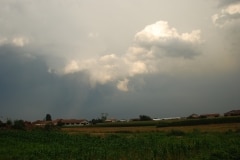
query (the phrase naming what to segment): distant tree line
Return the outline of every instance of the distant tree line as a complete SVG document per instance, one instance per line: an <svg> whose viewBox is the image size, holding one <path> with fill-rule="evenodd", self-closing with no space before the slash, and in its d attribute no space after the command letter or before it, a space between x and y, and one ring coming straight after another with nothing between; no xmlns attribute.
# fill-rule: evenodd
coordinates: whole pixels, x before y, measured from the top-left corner
<svg viewBox="0 0 240 160"><path fill-rule="evenodd" d="M0 129L10 129L25 130L30 126L31 126L31 122L29 122L22 120L16 120L12 121L11 119L7 119L7 121L5 123L0 120ZM51 115L50 114L46 114L45 118L43 119L46 121L52 121ZM52 125L47 125L42 129L49 130L53 128Z"/></svg>
<svg viewBox="0 0 240 160"><path fill-rule="evenodd" d="M145 115L140 115L139 118L140 121L151 121L153 119L149 116Z"/></svg>
<svg viewBox="0 0 240 160"><path fill-rule="evenodd" d="M26 126L24 121L22 120L15 120L13 121L9 119L5 122L7 123L2 123L4 122L0 121L0 128L10 128L15 129L24 130Z"/></svg>

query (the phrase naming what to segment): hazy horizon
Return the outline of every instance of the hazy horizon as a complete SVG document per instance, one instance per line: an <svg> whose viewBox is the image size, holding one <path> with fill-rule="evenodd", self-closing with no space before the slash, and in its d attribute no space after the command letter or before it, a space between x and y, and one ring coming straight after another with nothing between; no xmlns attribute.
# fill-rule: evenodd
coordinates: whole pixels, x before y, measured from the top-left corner
<svg viewBox="0 0 240 160"><path fill-rule="evenodd" d="M42 119L48 112L54 118L83 118L90 119L100 117L101 113L108 113L110 118L127 119L137 117L141 115L148 115L153 118L187 116L193 113L201 114L210 113L222 113L240 108L240 0L218 0L208 1L192 0L172 1L154 0L150 1L144 0L119 1L107 0L98 1L90 0L54 0L50 1L44 0L39 1L35 0L0 0L0 117L6 118L30 120Z"/></svg>

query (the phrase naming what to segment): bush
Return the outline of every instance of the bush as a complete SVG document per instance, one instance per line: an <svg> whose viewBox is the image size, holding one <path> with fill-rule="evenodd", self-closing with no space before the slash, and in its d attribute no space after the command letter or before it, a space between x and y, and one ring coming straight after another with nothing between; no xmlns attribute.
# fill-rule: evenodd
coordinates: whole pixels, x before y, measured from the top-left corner
<svg viewBox="0 0 240 160"><path fill-rule="evenodd" d="M23 130L25 129L25 124L23 120L15 120L13 126L14 129L18 129Z"/></svg>
<svg viewBox="0 0 240 160"><path fill-rule="evenodd" d="M9 118L6 123L8 126L12 126L13 123L12 122Z"/></svg>
<svg viewBox="0 0 240 160"><path fill-rule="evenodd" d="M54 128L55 127L51 124L47 124L44 126L44 130L49 131L53 130Z"/></svg>
<svg viewBox="0 0 240 160"><path fill-rule="evenodd" d="M180 130L172 130L166 135L171 136L181 136L185 135L185 132L184 132Z"/></svg>
<svg viewBox="0 0 240 160"><path fill-rule="evenodd" d="M151 121L153 119L149 116L145 115L140 115L139 117L140 121Z"/></svg>
<svg viewBox="0 0 240 160"><path fill-rule="evenodd" d="M178 126L185 126L198 125L213 124L230 123L235 123L240 122L240 117L221 117L219 118L215 118L199 119L191 119L175 121L159 122L157 125L157 127L161 127Z"/></svg>

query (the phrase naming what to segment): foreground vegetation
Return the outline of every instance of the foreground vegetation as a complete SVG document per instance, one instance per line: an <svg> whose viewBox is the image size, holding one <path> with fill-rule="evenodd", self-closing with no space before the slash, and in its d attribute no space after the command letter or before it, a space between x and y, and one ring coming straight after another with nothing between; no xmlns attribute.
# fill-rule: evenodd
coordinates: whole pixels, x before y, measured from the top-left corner
<svg viewBox="0 0 240 160"><path fill-rule="evenodd" d="M122 159L142 159L146 160L151 159L159 160L204 159L212 159L210 160L219 159L240 159L240 131L238 130L223 132L201 132L198 130L194 130L191 132L184 132L180 130L173 130L166 132L133 133L115 133L98 136L89 134L70 134L59 131L46 131L40 130L30 131L0 130L0 159L8 160L23 159L27 160L30 159L60 159L80 160L91 159L107 160Z"/></svg>
<svg viewBox="0 0 240 160"><path fill-rule="evenodd" d="M233 123L239 123L240 121L240 116L233 116L231 117L224 117L212 118L208 118L192 119L181 120L171 121L160 121L157 125L157 127L162 127L179 126L190 126L203 125L216 124Z"/></svg>

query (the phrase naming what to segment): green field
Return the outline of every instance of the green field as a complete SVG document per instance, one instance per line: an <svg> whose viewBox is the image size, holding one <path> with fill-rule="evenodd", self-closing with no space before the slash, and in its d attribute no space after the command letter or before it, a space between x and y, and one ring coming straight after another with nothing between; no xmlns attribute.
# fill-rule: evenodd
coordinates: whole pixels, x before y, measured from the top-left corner
<svg viewBox="0 0 240 160"><path fill-rule="evenodd" d="M178 130L173 130L165 132L131 133L115 133L103 135L80 134L70 134L60 131L45 131L41 130L33 131L0 130L0 160L27 160L31 159L35 160L39 159L76 160L121 160L131 160L135 159L144 160L173 160L198 159L223 160L231 159L236 160L240 159L240 130L232 131L231 130L224 132L202 132L198 130L194 130L191 132L185 132Z"/></svg>

